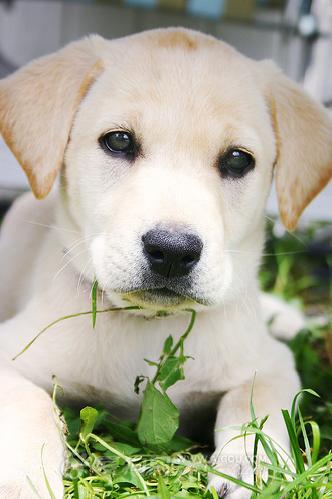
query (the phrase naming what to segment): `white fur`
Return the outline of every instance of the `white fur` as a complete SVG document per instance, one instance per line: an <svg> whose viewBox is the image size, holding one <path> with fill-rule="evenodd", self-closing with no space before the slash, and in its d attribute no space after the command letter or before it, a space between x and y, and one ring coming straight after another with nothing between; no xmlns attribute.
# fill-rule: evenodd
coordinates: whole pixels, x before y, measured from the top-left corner
<svg viewBox="0 0 332 499"><path fill-rule="evenodd" d="M40 465L43 444L45 468L57 498L62 497L61 473L65 464L64 449L48 394L52 391L52 375L56 376L68 402L103 403L124 418L134 418L141 398L134 393L133 384L137 374L152 376L154 371L143 359L158 359L165 338L171 333L176 339L185 329L190 316L181 309L191 306L198 311L195 326L185 345L185 352L192 357L185 365L185 379L169 390L170 396L190 420L194 401L220 393L215 438L214 464L222 470L246 479L250 473L244 459L243 441L236 440L224 447L235 432L222 427L242 424L250 419L249 406L251 388L255 373L254 403L258 417L270 414L266 429L283 445L288 445L279 409L288 407L300 385L289 349L268 334L261 306L256 276L263 242L264 206L269 191L276 152L275 137L263 90L263 76L257 77L258 66L224 45L214 42L192 53L177 47L153 49L154 38L140 36L114 42L98 41L104 69L78 108L66 151L60 188L44 202L35 201L29 193L14 204L3 225L0 243L0 260L4 266L0 284L1 306L0 346L2 352L0 402L0 425L9 433L0 442L0 498L35 497L25 476L30 478L42 497L48 497ZM98 309L140 302L135 294L127 295L122 291L131 286L141 287L140 274L146 264L141 249L141 235L160 222L185 223L201 236L204 244L202 256L194 271L194 288L196 296L207 304L181 303L168 317L157 318L154 313L165 304L150 306L139 312L117 312L98 315L96 329L92 330L90 315L64 321L46 332L15 362L10 361L42 328L59 317L91 309L91 284L96 275L102 292L98 298ZM144 154L131 166L125 161L108 157L98 144L98 136L123 124L135 128L143 143ZM214 160L229 144L241 145L256 154L256 168L238 183L221 179ZM246 493L229 486L227 497L247 497ZM213 477L211 483L221 490L223 480ZM200 40L201 35L180 31Z"/></svg>

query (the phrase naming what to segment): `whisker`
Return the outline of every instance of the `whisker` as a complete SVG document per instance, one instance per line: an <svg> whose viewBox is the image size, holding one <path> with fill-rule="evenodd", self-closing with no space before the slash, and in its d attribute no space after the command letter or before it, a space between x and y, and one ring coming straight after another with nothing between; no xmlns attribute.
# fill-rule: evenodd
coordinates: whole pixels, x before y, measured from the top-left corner
<svg viewBox="0 0 332 499"><path fill-rule="evenodd" d="M79 295L80 289L82 283L84 278L85 278L85 274L86 270L91 263L92 258L90 257L87 263L82 271L80 272L77 284L77 289L76 287L77 293L77 295Z"/></svg>
<svg viewBox="0 0 332 499"><path fill-rule="evenodd" d="M49 224L46 224L29 220L25 220L25 222L30 224L46 228L55 230L73 233L78 234L81 232L77 231L76 231L58 226Z"/></svg>
<svg viewBox="0 0 332 499"><path fill-rule="evenodd" d="M266 253L262 253L259 255L264 256L280 256L285 255L304 254L308 252L305 250L299 250L297 251L288 251L282 252ZM250 254L257 253L252 251L238 250L224 250L226 254L227 253L237 253Z"/></svg>
<svg viewBox="0 0 332 499"><path fill-rule="evenodd" d="M85 237L80 239L75 240L69 248L66 248L65 253L64 252L63 258L64 258L69 255L79 246L84 243L88 242L88 239Z"/></svg>
<svg viewBox="0 0 332 499"><path fill-rule="evenodd" d="M98 232L100 233L95 233L88 236L86 236L80 239L76 239L69 247L65 248L66 250L63 256L63 258L64 258L70 254L76 248L80 245L84 243L88 243L89 241L95 237L95 235L99 235L102 233Z"/></svg>
<svg viewBox="0 0 332 499"><path fill-rule="evenodd" d="M298 236L292 232L286 229L284 229L287 234L292 237L301 244L301 245L306 246L306 243ZM266 215L264 215L266 219L274 224L276 224L276 220Z"/></svg>
<svg viewBox="0 0 332 499"><path fill-rule="evenodd" d="M81 255L87 251L86 247L83 251L81 251L78 253L61 267L56 273L53 278L54 281L68 265L77 258Z"/></svg>

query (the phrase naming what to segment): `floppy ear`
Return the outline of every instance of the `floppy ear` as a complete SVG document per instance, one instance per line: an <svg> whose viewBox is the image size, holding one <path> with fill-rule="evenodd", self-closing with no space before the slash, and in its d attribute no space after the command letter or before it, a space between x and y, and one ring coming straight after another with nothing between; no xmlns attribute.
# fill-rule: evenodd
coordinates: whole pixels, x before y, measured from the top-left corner
<svg viewBox="0 0 332 499"><path fill-rule="evenodd" d="M276 136L277 154L275 169L276 186L281 219L285 227L290 230L294 229L301 214L308 204L324 187L332 179L332 120L325 109L302 90L300 86L285 77L274 64L263 62L268 68L269 77L268 92L273 124Z"/></svg>
<svg viewBox="0 0 332 499"><path fill-rule="evenodd" d="M93 36L71 44L54 54L37 59L8 77L0 81L0 131L7 144L23 168L29 180L32 190L37 198L44 198L48 193L62 164L64 154L74 117L78 107L89 87L101 70L101 64L98 60L94 43L98 37Z"/></svg>

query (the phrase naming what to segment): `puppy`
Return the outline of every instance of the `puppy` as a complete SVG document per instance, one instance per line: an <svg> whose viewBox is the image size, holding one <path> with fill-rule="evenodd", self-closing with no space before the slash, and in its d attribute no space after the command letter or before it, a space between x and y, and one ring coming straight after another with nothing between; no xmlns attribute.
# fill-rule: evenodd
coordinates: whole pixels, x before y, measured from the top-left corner
<svg viewBox="0 0 332 499"><path fill-rule="evenodd" d="M289 349L268 335L261 308L257 274L264 238L264 208L275 171L281 218L286 228L292 230L304 208L332 177L332 124L325 110L279 71L271 62L254 62L213 37L183 29L161 29L109 41L95 35L73 43L54 54L34 61L0 82L0 127L3 137L25 170L36 198L45 199L60 172L59 188L41 203L28 194L15 203L4 222L1 235L0 416L0 498L35 498L30 482L43 498L48 497L41 465L41 448L46 473L56 499L63 496L62 475L67 457L60 427L49 395L52 390L52 375L56 375L68 401L109 405L113 413L129 419L137 415L139 400L132 387L137 374L151 375L154 371L143 359L157 359L167 335L180 336L188 321L187 307L197 309L197 320L184 348L194 358L185 365L185 380L170 388L170 396L181 411L188 429L194 426L195 411L218 398L213 462L217 469L250 482L252 470L240 438L228 443L236 432L230 427L248 422L250 394L255 373L254 404L258 418L270 414L265 430L284 447L289 445L279 409L289 406L300 385ZM68 320L48 331L14 362L10 360L44 327L61 316L91 309L91 286L95 278L100 285L99 307L138 305L142 310L99 315L93 332L90 315ZM227 497L247 497L251 494L214 476L210 484ZM156 318L160 310L167 311L166 317ZM247 441L248 454L253 442Z"/></svg>

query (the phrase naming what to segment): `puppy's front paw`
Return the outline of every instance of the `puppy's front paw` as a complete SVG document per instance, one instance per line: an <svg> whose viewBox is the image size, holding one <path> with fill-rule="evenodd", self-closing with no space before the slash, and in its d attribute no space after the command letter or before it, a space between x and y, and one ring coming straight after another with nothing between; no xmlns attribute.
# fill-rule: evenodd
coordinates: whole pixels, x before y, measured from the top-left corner
<svg viewBox="0 0 332 499"><path fill-rule="evenodd" d="M53 496L57 499L63 499L63 490L62 475L66 461L66 449L62 434L63 424L54 411L52 401L45 392L23 380L18 380L24 385L19 393L16 384L15 387L13 400L6 400L0 411L0 428L6 428L1 432L0 445L0 499L35 499L39 497L43 499L48 499Z"/></svg>
<svg viewBox="0 0 332 499"><path fill-rule="evenodd" d="M49 491L43 472L33 473L25 475L25 474L12 468L1 471L0 482L0 499L35 499L39 497L45 499L52 497ZM50 489L55 499L63 499L63 486L61 474L54 474L54 473L47 477Z"/></svg>
<svg viewBox="0 0 332 499"><path fill-rule="evenodd" d="M240 480L251 485L253 482L254 471L251 463L245 455L239 454L224 454L219 451L215 451L211 458L211 464L217 471ZM230 499L249 499L253 493L250 490L240 486L226 478L210 473L209 476L209 489L213 487L216 491L219 497Z"/></svg>
<svg viewBox="0 0 332 499"><path fill-rule="evenodd" d="M0 455L0 499L37 499L35 498L48 499L52 497L56 499L63 499L64 491L62 476L65 464L65 457L63 445L58 441L59 445L54 445L47 447L44 453L37 446L31 445L32 451L28 452L24 447L24 443L30 443L22 440L20 445L14 446L6 449L7 454ZM42 450L43 444L40 445Z"/></svg>

